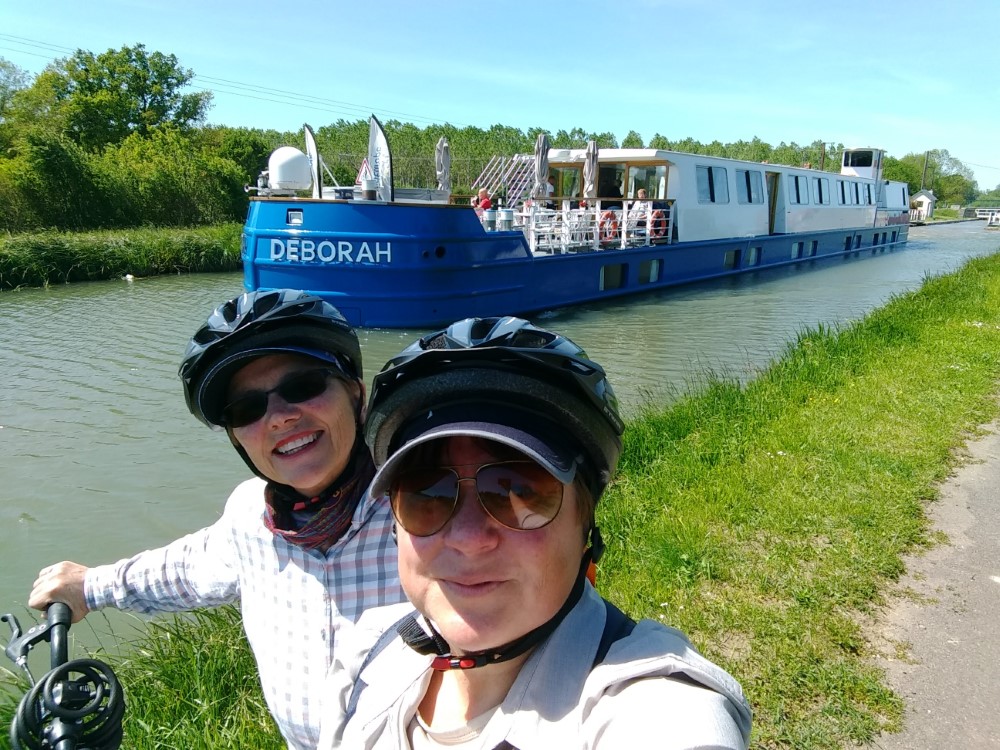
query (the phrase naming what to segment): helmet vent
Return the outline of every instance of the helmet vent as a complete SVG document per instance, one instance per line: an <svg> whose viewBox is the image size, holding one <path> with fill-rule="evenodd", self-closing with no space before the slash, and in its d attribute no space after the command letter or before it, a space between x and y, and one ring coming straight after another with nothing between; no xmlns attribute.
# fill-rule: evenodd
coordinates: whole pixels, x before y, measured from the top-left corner
<svg viewBox="0 0 1000 750"><path fill-rule="evenodd" d="M424 347L427 349L444 349L448 348L448 343L445 335L442 333L424 340Z"/></svg>
<svg viewBox="0 0 1000 750"><path fill-rule="evenodd" d="M507 345L514 348L543 349L551 340L551 336L548 337L540 335L537 332L521 329L514 334Z"/></svg>
<svg viewBox="0 0 1000 750"><path fill-rule="evenodd" d="M474 340L480 340L489 337L497 322L493 319L480 319L475 322L470 332L470 338Z"/></svg>

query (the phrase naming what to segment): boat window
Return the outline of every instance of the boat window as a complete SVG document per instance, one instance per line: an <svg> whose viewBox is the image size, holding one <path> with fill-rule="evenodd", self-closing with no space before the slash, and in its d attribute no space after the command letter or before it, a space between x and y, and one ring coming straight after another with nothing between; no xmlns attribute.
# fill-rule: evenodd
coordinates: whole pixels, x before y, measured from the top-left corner
<svg viewBox="0 0 1000 750"><path fill-rule="evenodd" d="M789 187L789 202L792 204L809 204L806 177L799 175L790 175L788 183Z"/></svg>
<svg viewBox="0 0 1000 750"><path fill-rule="evenodd" d="M737 196L739 204L763 204L763 184L761 172L754 170L737 169L736 174Z"/></svg>
<svg viewBox="0 0 1000 750"><path fill-rule="evenodd" d="M661 259L653 259L640 262L638 283L643 284L654 283L660 281L661 265Z"/></svg>
<svg viewBox="0 0 1000 750"><path fill-rule="evenodd" d="M757 266L760 262L762 248L759 246L754 246L749 248L746 266Z"/></svg>
<svg viewBox="0 0 1000 750"><path fill-rule="evenodd" d="M555 189L553 196L557 198L576 198L581 196L582 192L581 186L582 182L582 169L575 167L555 167L550 169L550 174L554 177Z"/></svg>
<svg viewBox="0 0 1000 750"><path fill-rule="evenodd" d="M858 201L858 197L857 184L849 180L843 181L842 189L843 205L857 205Z"/></svg>
<svg viewBox="0 0 1000 750"><path fill-rule="evenodd" d="M845 205L847 200L845 182L844 180L837 180L838 192L838 205Z"/></svg>
<svg viewBox="0 0 1000 750"><path fill-rule="evenodd" d="M798 241L793 243L791 251L791 259L795 260L803 258L803 253L804 241Z"/></svg>
<svg viewBox="0 0 1000 750"><path fill-rule="evenodd" d="M866 183L865 188L865 205L871 205L873 201L872 200L871 185Z"/></svg>
<svg viewBox="0 0 1000 750"><path fill-rule="evenodd" d="M852 205L860 205L860 189L859 183L853 182L851 183L852 189Z"/></svg>
<svg viewBox="0 0 1000 750"><path fill-rule="evenodd" d="M869 150L861 151L845 151L842 165L852 167L871 167L873 164L873 152Z"/></svg>
<svg viewBox="0 0 1000 750"><path fill-rule="evenodd" d="M844 252L848 252L852 249L853 236L848 234L845 239L845 243Z"/></svg>
<svg viewBox="0 0 1000 750"><path fill-rule="evenodd" d="M808 255L810 257L814 257L817 255L818 245L818 240L812 240L810 246Z"/></svg>
<svg viewBox="0 0 1000 750"><path fill-rule="evenodd" d="M666 196L667 164L651 165L629 165L628 172L627 197L631 199L635 198L639 189L645 189L649 198L655 200L663 200Z"/></svg>
<svg viewBox="0 0 1000 750"><path fill-rule="evenodd" d="M696 166L698 197L699 203L708 203L725 204L729 203L729 196L727 174L727 169L720 167L714 167Z"/></svg>
<svg viewBox="0 0 1000 750"><path fill-rule="evenodd" d="M623 189L623 185L625 174L625 164L601 164L599 167L597 183L597 197L601 199L620 199L624 196ZM608 207L613 207L613 204L608 204Z"/></svg>
<svg viewBox="0 0 1000 750"><path fill-rule="evenodd" d="M831 201L830 198L829 179L824 177L813 177L813 202L819 205L829 205Z"/></svg>
<svg viewBox="0 0 1000 750"><path fill-rule="evenodd" d="M741 253L740 249L733 249L725 252L724 261L724 269L729 270L734 270L738 268L740 264L740 259Z"/></svg>
<svg viewBox="0 0 1000 750"><path fill-rule="evenodd" d="M600 272L599 287L600 291L619 289L625 286L625 282L627 278L627 264L609 264L602 267Z"/></svg>

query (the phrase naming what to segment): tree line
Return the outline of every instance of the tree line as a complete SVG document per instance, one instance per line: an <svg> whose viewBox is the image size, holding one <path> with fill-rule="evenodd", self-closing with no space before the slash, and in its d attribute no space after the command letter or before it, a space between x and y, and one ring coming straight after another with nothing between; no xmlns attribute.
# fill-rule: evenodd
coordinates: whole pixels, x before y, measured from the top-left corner
<svg viewBox="0 0 1000 750"><path fill-rule="evenodd" d="M34 77L0 56L0 231L19 232L43 229L76 230L146 226L196 226L243 220L247 206L246 185L255 183L271 152L280 145L304 146L302 133L205 124L213 98L210 92L184 93L195 74L170 54L148 51L140 44L97 54L83 50L52 62ZM434 145L444 135L451 145L453 191L466 194L492 157L532 152L540 128L521 129L497 124L487 129L440 124L421 127L391 119L383 123L393 151L394 175L399 186L434 187ZM779 164L802 164L837 172L844 144L815 141L807 145L781 143L776 147L757 139L703 144L691 138L674 141L656 133L647 143L633 130L619 142L613 133L590 133L578 128L549 134L553 148L582 148L593 138L601 148L659 148ZM933 190L941 203L967 204L979 198L1000 200L1000 187L982 194L969 168L941 149L885 159L885 178L908 182L912 193L923 187ZM368 143L368 121L338 121L315 129L320 152L340 184L353 184Z"/></svg>

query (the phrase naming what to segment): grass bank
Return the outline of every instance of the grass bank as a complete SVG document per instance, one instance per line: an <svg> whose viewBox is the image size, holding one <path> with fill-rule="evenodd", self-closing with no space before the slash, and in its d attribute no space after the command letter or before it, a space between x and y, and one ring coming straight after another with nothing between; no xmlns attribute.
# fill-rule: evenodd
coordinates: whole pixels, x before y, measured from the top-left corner
<svg viewBox="0 0 1000 750"><path fill-rule="evenodd" d="M42 232L0 236L0 290L45 286L58 283L115 279L131 274L137 277L190 272L229 271L240 269L240 236L242 225L234 223L207 227L187 228L147 228L85 232Z"/></svg>
<svg viewBox="0 0 1000 750"><path fill-rule="evenodd" d="M660 618L687 631L703 649L740 678L756 709L754 741L757 747L838 748L869 740L881 727L898 727L903 707L872 663L864 628L883 603L888 584L902 572L902 554L935 541L927 526L925 509L955 461L954 451L978 425L996 416L1000 352L1000 255L972 261L958 273L926 281L919 291L897 298L848 329L804 331L771 366L745 387L719 378L664 410L652 408L630 425L622 471L603 511L602 525L612 553L599 578L603 590L630 611Z"/></svg>
<svg viewBox="0 0 1000 750"><path fill-rule="evenodd" d="M846 748L869 740L881 727L898 727L903 707L874 665L865 629L878 614L890 584L902 571L902 554L937 542L923 512L956 460L955 451L978 426L997 415L1000 368L1000 255L973 261L955 274L927 280L920 290L897 298L849 328L807 330L748 385L714 375L667 406L651 405L629 424L620 474L598 512L609 550L599 571L599 589L635 616L655 617L687 631L704 652L730 669L741 681L755 708L754 748ZM213 615L155 626L146 642L118 662L129 700L126 747L281 747L263 707L233 609Z"/></svg>

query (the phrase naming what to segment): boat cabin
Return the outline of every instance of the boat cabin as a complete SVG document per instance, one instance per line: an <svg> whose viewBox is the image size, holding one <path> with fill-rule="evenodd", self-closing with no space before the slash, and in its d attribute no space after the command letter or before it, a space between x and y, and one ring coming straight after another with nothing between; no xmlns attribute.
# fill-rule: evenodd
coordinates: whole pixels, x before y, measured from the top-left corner
<svg viewBox="0 0 1000 750"><path fill-rule="evenodd" d="M590 166L592 184L587 185L587 150L578 149L550 149L549 172L554 178L555 192L545 207L562 213L562 223L573 228L569 236L594 236L600 246L628 247L637 245L699 241L828 230L875 225L877 221L906 212L909 202L905 183L890 183L881 179L883 152L877 148L845 149L840 175L810 168L757 163L664 150L644 149L600 149L596 169ZM545 249L545 233L552 234L545 215L533 210L528 226L542 226L538 244ZM585 208L586 217L575 214Z"/></svg>

